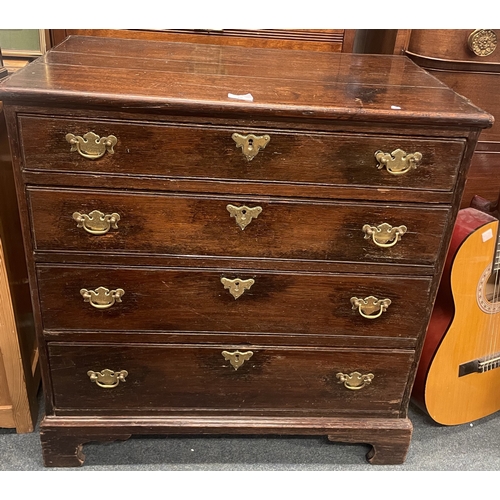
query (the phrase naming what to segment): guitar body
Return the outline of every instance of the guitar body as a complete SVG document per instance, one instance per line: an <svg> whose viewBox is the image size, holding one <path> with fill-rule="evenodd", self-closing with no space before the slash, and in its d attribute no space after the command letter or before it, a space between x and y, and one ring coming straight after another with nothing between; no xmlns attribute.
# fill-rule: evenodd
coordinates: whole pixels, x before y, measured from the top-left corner
<svg viewBox="0 0 500 500"><path fill-rule="evenodd" d="M433 420L444 425L456 425L473 421L500 410L500 367L491 360L500 355L500 302L486 299L486 290L491 291L493 285L488 285L487 281L491 274L498 234L498 220L472 207L459 211L435 305L428 329L412 394L413 400L428 413ZM483 373L474 368L474 362L481 364L486 368Z"/></svg>

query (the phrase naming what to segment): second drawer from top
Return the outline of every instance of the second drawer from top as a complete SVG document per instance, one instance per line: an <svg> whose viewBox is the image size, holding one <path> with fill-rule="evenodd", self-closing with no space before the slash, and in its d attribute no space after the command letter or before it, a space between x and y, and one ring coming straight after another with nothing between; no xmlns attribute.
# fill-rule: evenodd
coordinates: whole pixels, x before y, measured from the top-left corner
<svg viewBox="0 0 500 500"><path fill-rule="evenodd" d="M250 198L211 196L175 195L143 193L28 188L33 227L35 250L43 250L202 256L218 256L234 258L258 258L372 262L407 264L434 265L442 245L442 235L450 215L450 208L391 204L317 202L254 197Z"/></svg>

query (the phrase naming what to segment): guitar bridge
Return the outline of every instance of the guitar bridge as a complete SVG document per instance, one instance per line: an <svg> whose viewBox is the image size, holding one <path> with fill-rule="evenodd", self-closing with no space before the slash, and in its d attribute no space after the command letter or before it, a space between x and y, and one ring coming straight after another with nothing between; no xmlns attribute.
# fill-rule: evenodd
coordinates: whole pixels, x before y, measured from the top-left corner
<svg viewBox="0 0 500 500"><path fill-rule="evenodd" d="M500 353L493 355L493 357L488 357L482 358L475 360L459 365L459 377L460 377L474 373L483 373L491 370L500 367Z"/></svg>

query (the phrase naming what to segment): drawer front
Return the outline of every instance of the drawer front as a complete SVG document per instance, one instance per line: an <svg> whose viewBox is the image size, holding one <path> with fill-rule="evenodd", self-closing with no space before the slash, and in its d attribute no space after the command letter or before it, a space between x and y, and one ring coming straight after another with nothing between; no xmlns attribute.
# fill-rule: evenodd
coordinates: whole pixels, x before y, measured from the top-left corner
<svg viewBox="0 0 500 500"><path fill-rule="evenodd" d="M172 345L88 345L52 343L48 346L56 411L83 411L176 412L191 411L196 408L197 413L216 410L234 413L301 411L310 415L365 414L388 416L399 412L414 355L411 351L394 352L361 350L353 351L345 350L228 345L194 346ZM114 375L103 371L110 370Z"/></svg>
<svg viewBox="0 0 500 500"><path fill-rule="evenodd" d="M131 252L176 255L351 261L408 263L434 265L440 249L442 238L449 216L449 208L417 208L409 206L366 204L312 203L253 198L156 195L96 191L28 189L36 250L73 250L85 252ZM96 209L100 214L92 215Z"/></svg>
<svg viewBox="0 0 500 500"><path fill-rule="evenodd" d="M141 268L90 266L83 268L59 265L38 265L39 287L44 328L50 330L126 331L213 332L255 332L289 334L319 334L327 336L345 335L416 338L426 327L431 278L416 278L294 273L281 273L266 271L196 270L189 269ZM368 300L366 305L353 298L363 300L374 296L379 302Z"/></svg>
<svg viewBox="0 0 500 500"><path fill-rule="evenodd" d="M429 140L413 138L297 132L291 133L274 130L223 128L210 128L103 121L56 119L28 116L19 116L24 158L24 168L28 169L99 174L154 176L170 178L247 181L291 182L295 183L399 188L404 187L427 190L450 191L453 187L465 144L464 140ZM418 166L404 174L394 175L385 168L377 169L379 164L374 154L378 151L389 154L399 149L409 154L421 153L422 158ZM232 137L234 133L242 135L269 136L269 142L250 161ZM95 133L103 144L94 148L101 157L89 160L76 149L89 131ZM81 140L73 139L78 145L71 145L66 138L68 132ZM112 136L117 139L110 147L106 147L104 141ZM80 150L88 156L88 146L82 145ZM253 153L257 150L258 139L254 139Z"/></svg>

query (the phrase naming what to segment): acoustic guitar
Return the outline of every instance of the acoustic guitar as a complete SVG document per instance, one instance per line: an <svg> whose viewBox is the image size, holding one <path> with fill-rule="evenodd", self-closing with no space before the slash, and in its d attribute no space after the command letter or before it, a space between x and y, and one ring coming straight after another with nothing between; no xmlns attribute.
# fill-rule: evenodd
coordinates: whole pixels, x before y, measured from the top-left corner
<svg viewBox="0 0 500 500"><path fill-rule="evenodd" d="M464 424L492 414L500 409L500 249L499 220L474 208L467 208L459 211L433 312L427 332L412 394L414 402L426 411L434 421L444 425Z"/></svg>

